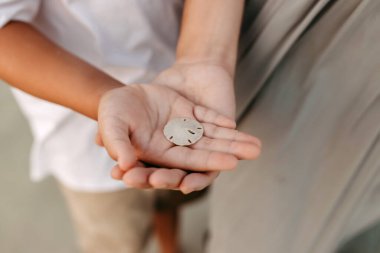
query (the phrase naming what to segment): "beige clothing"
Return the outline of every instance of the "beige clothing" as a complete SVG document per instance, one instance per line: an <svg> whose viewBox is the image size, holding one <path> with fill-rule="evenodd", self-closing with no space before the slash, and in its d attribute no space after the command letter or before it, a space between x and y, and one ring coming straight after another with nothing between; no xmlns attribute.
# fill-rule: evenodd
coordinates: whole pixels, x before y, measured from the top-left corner
<svg viewBox="0 0 380 253"><path fill-rule="evenodd" d="M79 192L65 186L61 183L60 188L68 205L76 231L79 245L83 253L106 253L110 252L115 253L141 253L146 246L147 240L153 230L153 218L154 212L161 212L171 210L175 210L185 204L203 197L207 193L207 189L189 194L185 195L178 191L162 190L146 190L128 189L112 192L101 192L97 193L89 192Z"/></svg>
<svg viewBox="0 0 380 253"><path fill-rule="evenodd" d="M78 192L61 185L61 189L68 204L78 237L78 241L83 253L140 253L145 245L151 228L153 204L153 192L133 189L129 189L112 192L93 193L85 192Z"/></svg>
<svg viewBox="0 0 380 253"><path fill-rule="evenodd" d="M242 39L241 58L237 73L237 93L239 114L241 115L240 129L261 137L264 145L262 156L256 161L242 162L235 172L221 174L212 191L209 253L332 253L344 242L362 230L380 219L380 0L338 0L334 1L276 0L259 1L255 0L249 3L260 8L257 16L247 20L252 25L246 25Z"/></svg>

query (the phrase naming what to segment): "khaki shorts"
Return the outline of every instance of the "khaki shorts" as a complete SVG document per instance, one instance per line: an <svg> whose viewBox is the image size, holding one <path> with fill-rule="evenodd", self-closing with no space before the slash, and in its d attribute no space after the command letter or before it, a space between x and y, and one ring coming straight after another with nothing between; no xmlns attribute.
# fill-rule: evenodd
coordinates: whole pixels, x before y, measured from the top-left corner
<svg viewBox="0 0 380 253"><path fill-rule="evenodd" d="M77 234L79 245L83 253L102 253L106 252L119 253L140 253L146 245L149 236L152 229L152 219L153 212L160 212L177 208L187 203L204 196L208 192L205 190L185 195L178 191L162 190L147 190L127 189L114 192L97 193L81 192L75 191L60 184L60 188L67 202Z"/></svg>
<svg viewBox="0 0 380 253"><path fill-rule="evenodd" d="M121 190L116 192L95 193L81 192L74 191L62 185L60 186L69 208L75 228L77 232L77 236L80 247L84 253L103 253L107 252L118 253L140 253L145 245L151 228L153 201L154 198L153 191L147 191L132 189Z"/></svg>

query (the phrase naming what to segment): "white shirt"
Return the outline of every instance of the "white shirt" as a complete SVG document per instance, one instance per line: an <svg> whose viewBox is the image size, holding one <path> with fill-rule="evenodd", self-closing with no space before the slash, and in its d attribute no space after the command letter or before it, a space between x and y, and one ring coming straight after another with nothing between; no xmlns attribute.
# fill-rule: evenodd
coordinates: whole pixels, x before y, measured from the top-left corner
<svg viewBox="0 0 380 253"><path fill-rule="evenodd" d="M148 82L160 71L172 64L174 60L182 5L183 0L114 0L110 1L100 0L0 0L0 28L11 20L18 20L31 23L46 36L62 47L104 71L125 84L136 82ZM97 126L96 122L61 106L53 104L31 96L18 90L14 90L14 94L29 122L34 136L34 142L31 154L31 179L40 180L50 174L55 176L60 182L73 189L83 191L111 191L125 187L122 182L114 180L110 177L110 169L115 163L109 157L104 149L97 146L94 141Z"/></svg>

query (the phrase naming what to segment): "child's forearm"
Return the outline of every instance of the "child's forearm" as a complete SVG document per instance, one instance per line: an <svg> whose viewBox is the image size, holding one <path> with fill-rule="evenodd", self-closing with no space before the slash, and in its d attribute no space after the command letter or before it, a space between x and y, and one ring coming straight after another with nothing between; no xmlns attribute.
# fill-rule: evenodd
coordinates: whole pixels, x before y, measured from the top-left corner
<svg viewBox="0 0 380 253"><path fill-rule="evenodd" d="M99 99L105 92L112 89L123 85L109 76L54 44L31 26L25 23L17 22L11 22L0 30L0 78L4 80L13 86L40 98L68 107L93 119L97 119L97 114Z"/></svg>
<svg viewBox="0 0 380 253"><path fill-rule="evenodd" d="M230 73L234 72L236 62L238 41L239 37L240 29L244 6L244 0L187 0L185 3L184 14L182 22L181 33L177 49L177 59L180 61L210 61L225 66Z"/></svg>

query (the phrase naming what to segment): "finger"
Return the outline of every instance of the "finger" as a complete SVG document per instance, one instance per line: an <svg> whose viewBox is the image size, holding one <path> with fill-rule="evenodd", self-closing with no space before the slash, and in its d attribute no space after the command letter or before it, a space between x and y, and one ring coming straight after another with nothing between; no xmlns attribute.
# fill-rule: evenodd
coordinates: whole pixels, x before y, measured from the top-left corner
<svg viewBox="0 0 380 253"><path fill-rule="evenodd" d="M236 122L232 119L225 116L215 111L202 106L198 105L194 106L194 114L197 120L204 122L210 123L223 127L232 128L236 128Z"/></svg>
<svg viewBox="0 0 380 253"><path fill-rule="evenodd" d="M118 166L119 165L115 165L111 170L111 177L116 180L122 180L123 176L125 173L125 171L120 169Z"/></svg>
<svg viewBox="0 0 380 253"><path fill-rule="evenodd" d="M121 168L117 165L115 165L111 170L111 177L114 179L118 180L122 180L123 177L126 172L125 170L119 169ZM143 163L139 161L135 164L135 167L145 167Z"/></svg>
<svg viewBox="0 0 380 253"><path fill-rule="evenodd" d="M103 141L102 140L101 135L99 131L97 131L95 138L95 143L99 146L103 147L104 145Z"/></svg>
<svg viewBox="0 0 380 253"><path fill-rule="evenodd" d="M211 138L216 139L224 139L237 141L255 143L258 147L262 148L262 144L260 140L256 137L246 133L244 133L235 129L231 129L222 127L219 127L213 124L207 123L202 123L202 124L204 128L204 135Z"/></svg>
<svg viewBox="0 0 380 253"><path fill-rule="evenodd" d="M112 130L104 131L101 133L104 145L108 153L113 159L117 161L119 168L123 170L127 170L131 168L136 164L137 158L135 152L135 150L130 141L129 135L128 134L128 130L112 128L110 127Z"/></svg>
<svg viewBox="0 0 380 253"><path fill-rule="evenodd" d="M222 139L212 139L204 136L197 142L190 147L196 149L202 150L215 151L231 154L235 156L239 159L243 159L248 160L254 159L258 157L260 153L260 148L255 144L247 142L230 140Z"/></svg>
<svg viewBox="0 0 380 253"><path fill-rule="evenodd" d="M205 188L211 184L219 174L219 172L208 172L204 173L192 173L185 176L179 188L184 194L188 194L194 191L199 191Z"/></svg>
<svg viewBox="0 0 380 253"><path fill-rule="evenodd" d="M195 171L202 171L225 170L231 170L236 168L238 160L234 155L229 154L221 152L203 150L193 149L187 147L179 146L175 146L168 149L159 157L157 161L152 162L156 164L161 164L167 167L178 168Z"/></svg>
<svg viewBox="0 0 380 253"><path fill-rule="evenodd" d="M178 188L181 183L183 179L187 174L187 172L179 169L165 169L161 168L155 171L150 175L149 182L152 187L158 189L178 189Z"/></svg>
<svg viewBox="0 0 380 253"><path fill-rule="evenodd" d="M149 178L152 173L156 170L158 170L155 168L136 167L132 168L126 172L125 173L122 179L125 184L130 187L137 188L145 189L147 188L151 188L151 186L149 182Z"/></svg>

